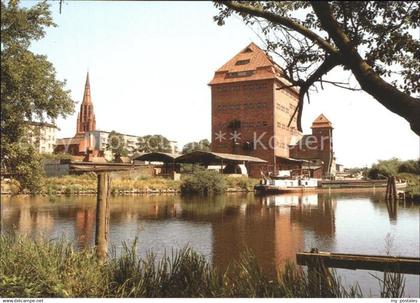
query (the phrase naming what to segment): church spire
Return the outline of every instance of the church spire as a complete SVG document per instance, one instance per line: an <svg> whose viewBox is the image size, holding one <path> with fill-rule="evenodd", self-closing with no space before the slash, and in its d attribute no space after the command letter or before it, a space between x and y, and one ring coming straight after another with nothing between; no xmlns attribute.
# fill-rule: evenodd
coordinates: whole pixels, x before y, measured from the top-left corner
<svg viewBox="0 0 420 303"><path fill-rule="evenodd" d="M80 106L80 109L77 120L77 125L76 134L78 135L83 134L87 132L94 131L96 128L96 122L93 105L91 98L90 84L89 77L89 72L87 72L83 98L83 100Z"/></svg>
<svg viewBox="0 0 420 303"><path fill-rule="evenodd" d="M89 72L87 72L86 81L85 86L83 99L83 103L92 103L91 98L90 86L89 77Z"/></svg>

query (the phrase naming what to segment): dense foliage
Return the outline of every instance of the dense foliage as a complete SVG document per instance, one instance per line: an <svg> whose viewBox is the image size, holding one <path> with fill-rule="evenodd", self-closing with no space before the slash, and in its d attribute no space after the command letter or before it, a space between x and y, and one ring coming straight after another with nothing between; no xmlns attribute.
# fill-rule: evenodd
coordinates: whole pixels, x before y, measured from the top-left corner
<svg viewBox="0 0 420 303"><path fill-rule="evenodd" d="M195 170L191 175L187 176L182 180L181 187L181 193L193 193L204 194L221 193L225 191L227 187L226 180L223 175L216 171L210 170Z"/></svg>
<svg viewBox="0 0 420 303"><path fill-rule="evenodd" d="M402 161L397 158L393 158L389 160L380 160L376 163L372 165L372 166L368 171L368 177L372 179L381 179L386 178L390 176L395 176L400 173L406 173L418 175L420 176L420 160L412 160Z"/></svg>
<svg viewBox="0 0 420 303"><path fill-rule="evenodd" d="M203 139L197 142L190 142L184 145L182 151L183 155L184 154L195 151L210 151L211 149L209 140L205 139Z"/></svg>
<svg viewBox="0 0 420 303"><path fill-rule="evenodd" d="M398 178L407 182L407 187L405 190L407 200L420 201L420 159L416 160L410 160L402 161L397 158L393 158L389 160L381 160L374 164L368 169L367 174L368 178L373 179L384 179L390 176L395 176Z"/></svg>
<svg viewBox="0 0 420 303"><path fill-rule="evenodd" d="M115 131L111 131L108 136L107 150L111 150L114 160L119 157L126 156L128 155L129 151L127 150L123 135Z"/></svg>
<svg viewBox="0 0 420 303"><path fill-rule="evenodd" d="M48 4L44 2L37 3L31 8L19 8L19 1L10 1L6 4L1 0L1 135L1 164L2 172L10 174L19 181L22 187L35 191L39 189L43 174L39 156L35 149L28 145L26 135L27 120L43 121L56 119L59 115L64 116L73 112L74 104L70 97L69 92L64 87L66 83L56 79L55 69L45 56L35 54L29 50L32 42L43 38L47 27L55 26L52 20Z"/></svg>
<svg viewBox="0 0 420 303"><path fill-rule="evenodd" d="M165 137L161 135L145 135L147 136L139 137L138 142L138 151L141 152L145 153L154 152L162 152L171 153L172 151L172 147L170 141Z"/></svg>
<svg viewBox="0 0 420 303"><path fill-rule="evenodd" d="M131 248L124 244L122 253L117 257L115 253L103 264L98 263L93 250L76 251L69 243L63 242L41 241L35 242L29 239L1 235L0 240L0 294L1 298L20 297L114 297L143 297L147 298L166 297L268 297L307 298L320 296L319 288L311 287L313 279L301 268L291 263L286 263L285 267L274 277L263 272L254 255L250 252L246 252L226 270L217 269L201 255L188 248L168 254L159 260L151 253L144 259L137 258L135 242ZM345 289L334 272L325 287L322 297L363 297L360 288L356 286ZM393 275L381 284L383 297L404 297L404 284L401 275Z"/></svg>

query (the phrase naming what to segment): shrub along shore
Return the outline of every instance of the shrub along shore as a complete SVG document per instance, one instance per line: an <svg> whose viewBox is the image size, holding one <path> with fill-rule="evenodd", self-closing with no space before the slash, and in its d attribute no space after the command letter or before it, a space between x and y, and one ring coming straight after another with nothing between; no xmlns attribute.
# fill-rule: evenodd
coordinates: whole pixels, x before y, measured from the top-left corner
<svg viewBox="0 0 420 303"><path fill-rule="evenodd" d="M111 194L116 195L151 194L162 193L180 193L180 192L205 194L210 193L235 192L248 192L253 191L254 186L260 180L249 178L244 176L240 177L225 176L213 171L198 171L186 177L179 181L158 177L113 177L111 183ZM97 176L93 173L79 175L70 175L58 177L45 178L40 191L35 194L47 195L95 195L97 192ZM2 180L2 194L17 194L22 193L18 182L13 180L5 184Z"/></svg>
<svg viewBox="0 0 420 303"><path fill-rule="evenodd" d="M357 284L351 287L345 287L334 271L327 281L322 281L325 286L320 294L319 283L313 284L321 277L311 275L293 263L288 263L273 277L265 274L252 253L246 252L229 266L227 270L222 271L212 265L201 255L188 248L177 251L159 260L151 253L143 260L136 256L136 242L131 246L123 245L123 252L118 256L114 253L104 262L98 262L94 250L75 250L71 243L64 241L33 240L13 235L1 235L0 240L0 297L109 297L113 298L126 297L143 297L147 298L168 297L281 297L289 298L332 297L363 297L363 293ZM405 280L400 274L386 274L384 279L379 279L381 297L403 297Z"/></svg>

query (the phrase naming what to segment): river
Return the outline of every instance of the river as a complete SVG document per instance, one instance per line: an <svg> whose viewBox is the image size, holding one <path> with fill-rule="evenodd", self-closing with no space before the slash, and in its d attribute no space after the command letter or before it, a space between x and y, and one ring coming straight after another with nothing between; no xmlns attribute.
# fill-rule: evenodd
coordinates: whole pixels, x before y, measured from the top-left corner
<svg viewBox="0 0 420 303"><path fill-rule="evenodd" d="M137 251L141 257L151 250L159 256L166 252L189 246L205 256L210 262L223 269L247 248L254 253L265 271L270 275L287 260L295 260L296 252L309 250L315 247L322 251L348 253L384 255L388 252L392 255L419 257L419 205L400 203L397 213L390 213L383 198L384 192L370 193L297 194L261 197L253 194L229 194L205 198L199 197L183 197L179 195L157 195L112 197L110 204L110 241L118 253L122 248L122 242L137 239ZM14 231L34 237L41 236L56 239L64 237L80 248L89 247L94 242L96 197L91 196L57 197L2 197L2 232ZM349 285L358 281L365 295L378 296L378 281L367 271L337 270L345 284ZM419 276L406 275L406 295L419 298ZM382 273L372 271L372 274L382 277Z"/></svg>

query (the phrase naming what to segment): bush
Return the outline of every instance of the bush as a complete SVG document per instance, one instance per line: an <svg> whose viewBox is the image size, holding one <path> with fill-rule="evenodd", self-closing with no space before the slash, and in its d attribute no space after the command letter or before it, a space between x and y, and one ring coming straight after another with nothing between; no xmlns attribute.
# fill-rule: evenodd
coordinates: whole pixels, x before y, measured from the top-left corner
<svg viewBox="0 0 420 303"><path fill-rule="evenodd" d="M7 151L4 153L8 155L7 159L2 159L2 165L4 165L4 171L11 174L13 178L14 178L19 182L21 190L28 190L32 193L36 193L40 192L43 186L45 176L39 153L29 144L22 144L14 143L12 144L8 144L4 147Z"/></svg>
<svg viewBox="0 0 420 303"><path fill-rule="evenodd" d="M237 177L227 176L229 177L225 177L227 182L228 186L232 188L238 188L243 189L248 191L252 191L253 190L255 185L259 183L259 179L248 178L250 177L244 176Z"/></svg>
<svg viewBox="0 0 420 303"><path fill-rule="evenodd" d="M184 178L181 184L181 193L195 193L202 194L221 193L225 191L227 187L226 181L223 175L218 172L209 170L200 170L193 172L193 174Z"/></svg>

